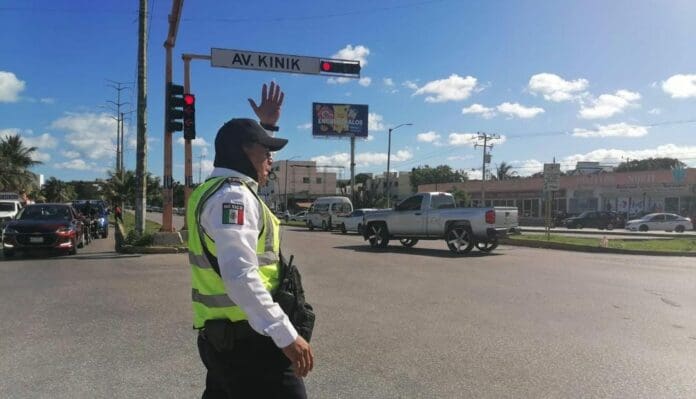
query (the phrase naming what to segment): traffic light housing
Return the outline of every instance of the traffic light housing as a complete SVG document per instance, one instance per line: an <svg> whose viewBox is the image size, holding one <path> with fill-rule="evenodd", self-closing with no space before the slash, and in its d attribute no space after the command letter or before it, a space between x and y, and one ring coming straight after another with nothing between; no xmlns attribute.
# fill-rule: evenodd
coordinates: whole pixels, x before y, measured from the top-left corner
<svg viewBox="0 0 696 399"><path fill-rule="evenodd" d="M168 132L175 132L183 130L183 123L181 120L184 116L183 105L184 107L184 100L183 93L184 89L182 85L177 85L169 82L166 87L166 127Z"/></svg>
<svg viewBox="0 0 696 399"><path fill-rule="evenodd" d="M195 95L188 93L183 96L184 107L183 105L183 125L184 139L189 140L193 140L196 138L195 123Z"/></svg>
<svg viewBox="0 0 696 399"><path fill-rule="evenodd" d="M353 77L360 78L360 73L361 67L359 61L338 60L332 59L320 59L320 74L340 75L348 77Z"/></svg>

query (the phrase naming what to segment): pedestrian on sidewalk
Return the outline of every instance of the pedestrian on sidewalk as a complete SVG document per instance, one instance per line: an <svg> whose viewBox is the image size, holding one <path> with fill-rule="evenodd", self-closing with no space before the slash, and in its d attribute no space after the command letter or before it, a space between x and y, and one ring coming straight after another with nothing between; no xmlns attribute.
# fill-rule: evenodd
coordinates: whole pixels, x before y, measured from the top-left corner
<svg viewBox="0 0 696 399"><path fill-rule="evenodd" d="M123 223L122 212L120 206L116 205L114 208L115 221L121 221L119 222Z"/></svg>
<svg viewBox="0 0 696 399"><path fill-rule="evenodd" d="M282 270L286 270L280 256L280 222L258 195L258 187L266 184L272 166L272 152L282 149L287 143L287 139L273 137L269 132L276 131L284 96L279 86L272 82L269 89L263 84L261 105L249 98L250 105L261 122L250 119L231 119L220 128L215 139L215 167L209 178L190 195L187 213L187 223L189 227L189 260L192 270L192 293L194 316L194 328L199 330L198 347L201 359L207 369L206 387L202 398L307 398L303 379L313 369L313 355L308 336L303 338L297 331L304 332L271 296L279 291Z"/></svg>

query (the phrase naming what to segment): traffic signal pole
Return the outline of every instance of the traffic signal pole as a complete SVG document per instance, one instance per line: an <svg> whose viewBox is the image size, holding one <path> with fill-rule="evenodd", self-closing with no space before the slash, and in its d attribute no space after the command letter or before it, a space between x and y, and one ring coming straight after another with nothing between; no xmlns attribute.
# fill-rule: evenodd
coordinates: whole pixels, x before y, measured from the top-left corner
<svg viewBox="0 0 696 399"><path fill-rule="evenodd" d="M165 96L164 135L164 162L163 185L162 191L163 197L163 203L162 226L160 231L165 232L175 232L172 222L173 210L173 189L172 166L172 139L173 133L169 125L167 111L168 107L167 103L169 95ZM169 29L167 39L164 44L166 51L165 80L165 87L169 87L172 81L172 51L175 45L179 22L183 5L183 0L172 0L172 10L169 16Z"/></svg>
<svg viewBox="0 0 696 399"><path fill-rule="evenodd" d="M191 140L185 138L185 174L184 197L184 206L186 210L188 207L188 202L193 188L192 165L192 145ZM182 58L184 62L184 93L191 93L190 76L190 61L193 59L206 60L210 60L211 56L207 55L191 54L182 54ZM186 218L184 218L184 225L181 230L187 230L188 227L186 222Z"/></svg>

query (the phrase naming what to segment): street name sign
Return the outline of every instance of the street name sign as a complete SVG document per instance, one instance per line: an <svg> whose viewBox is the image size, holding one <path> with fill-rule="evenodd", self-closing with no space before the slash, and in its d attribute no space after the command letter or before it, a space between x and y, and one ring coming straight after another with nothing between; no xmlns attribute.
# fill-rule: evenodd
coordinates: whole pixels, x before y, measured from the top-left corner
<svg viewBox="0 0 696 399"><path fill-rule="evenodd" d="M560 164L556 163L545 163L543 172L544 176L544 191L560 191L560 176L561 172L560 168Z"/></svg>
<svg viewBox="0 0 696 399"><path fill-rule="evenodd" d="M211 66L239 69L318 75L323 74L359 78L359 72L360 68L359 61L342 60L314 57L248 51L242 50L211 48ZM340 67L353 67L347 69ZM348 70L352 72L344 72Z"/></svg>

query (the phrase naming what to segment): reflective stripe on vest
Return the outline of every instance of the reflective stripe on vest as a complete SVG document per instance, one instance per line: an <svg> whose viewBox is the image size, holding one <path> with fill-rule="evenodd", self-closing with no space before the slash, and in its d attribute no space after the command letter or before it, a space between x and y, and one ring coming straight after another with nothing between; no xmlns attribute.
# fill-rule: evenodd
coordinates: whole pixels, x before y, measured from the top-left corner
<svg viewBox="0 0 696 399"><path fill-rule="evenodd" d="M191 266L192 280L192 299L194 314L194 328L202 328L206 320L217 319L228 319L232 321L246 320L247 316L228 296L223 281L211 261L217 264L217 256L215 242L204 230L200 224L200 216L206 201L230 179L243 185L253 194L259 203L260 215L259 225L261 232L259 236L256 251L260 277L265 287L269 292L273 292L278 284L279 242L280 222L272 213L265 204L243 179L218 177L207 181L196 189L190 196L186 216L189 229L189 262Z"/></svg>

